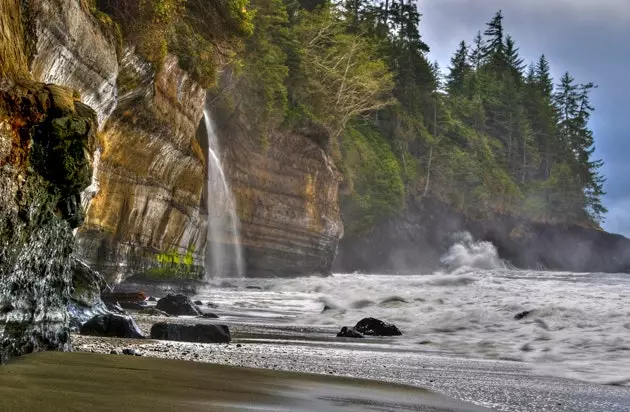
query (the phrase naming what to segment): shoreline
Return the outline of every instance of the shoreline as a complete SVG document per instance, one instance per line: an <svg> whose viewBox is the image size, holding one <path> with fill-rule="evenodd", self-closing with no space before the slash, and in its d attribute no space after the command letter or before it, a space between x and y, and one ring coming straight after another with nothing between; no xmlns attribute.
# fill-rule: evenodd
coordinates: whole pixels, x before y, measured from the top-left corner
<svg viewBox="0 0 630 412"><path fill-rule="evenodd" d="M180 342L89 337L73 335L74 351L108 354L113 350L133 349L145 357L185 360L200 363L252 368L274 371L306 373L349 378L363 378L384 383L402 384L427 389L461 401L498 411L596 411L619 412L627 410L625 405L630 404L630 388L601 385L557 377L540 375L526 363L508 361L458 358L438 354L403 351L388 351L376 345L366 344L360 347L347 341L332 345L317 341L306 342L294 341L288 345L280 339L274 340L270 339L263 343L249 338L236 338L229 344L203 344ZM118 355L126 358L130 355Z"/></svg>
<svg viewBox="0 0 630 412"><path fill-rule="evenodd" d="M305 412L314 411L418 410L447 412L484 411L488 409L462 402L423 388L367 380L247 368L146 357L105 355L82 353L43 352L16 358L0 370L0 410L15 411L82 411L86 410L97 411L220 411L264 410Z"/></svg>

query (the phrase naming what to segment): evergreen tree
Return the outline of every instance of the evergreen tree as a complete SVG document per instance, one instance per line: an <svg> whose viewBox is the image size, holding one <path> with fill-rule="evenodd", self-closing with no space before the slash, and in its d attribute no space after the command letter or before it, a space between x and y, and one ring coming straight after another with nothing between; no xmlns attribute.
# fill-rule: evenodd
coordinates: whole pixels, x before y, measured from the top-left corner
<svg viewBox="0 0 630 412"><path fill-rule="evenodd" d="M473 45L470 52L470 60L472 65L475 70L478 70L481 66L484 60L484 52L486 45L484 40L480 31L478 31L473 41Z"/></svg>
<svg viewBox="0 0 630 412"><path fill-rule="evenodd" d="M515 78L520 80L524 69L525 68L523 59L519 57L518 53L519 49L515 44L513 38L507 34L505 44L505 63L507 67L512 73Z"/></svg>
<svg viewBox="0 0 630 412"><path fill-rule="evenodd" d="M468 61L468 47L464 40L460 44L458 49L455 54L451 59L451 64L449 67L449 72L446 78L446 87L449 94L456 94L464 92L465 82L472 69L471 65Z"/></svg>
<svg viewBox="0 0 630 412"><path fill-rule="evenodd" d="M542 93L544 98L549 99L551 98L553 91L553 81L550 74L550 67L548 62L544 54L542 54L535 68L535 78L536 82Z"/></svg>
<svg viewBox="0 0 630 412"><path fill-rule="evenodd" d="M496 63L504 60L505 47L504 42L503 15L501 10L499 10L490 22L486 24L487 26L484 35L489 38L482 50L482 57L488 59L491 63Z"/></svg>
<svg viewBox="0 0 630 412"><path fill-rule="evenodd" d="M578 86L574 84L574 78L566 71L557 86L557 90L554 96L554 104L559 116L559 125L561 138L566 144L570 146L574 136L577 133L575 121L579 108L579 103Z"/></svg>

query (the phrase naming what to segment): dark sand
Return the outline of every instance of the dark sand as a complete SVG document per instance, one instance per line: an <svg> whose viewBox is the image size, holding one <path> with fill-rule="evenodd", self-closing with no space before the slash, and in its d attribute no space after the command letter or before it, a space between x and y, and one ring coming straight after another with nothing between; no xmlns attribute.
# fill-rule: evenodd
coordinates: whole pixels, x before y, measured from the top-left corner
<svg viewBox="0 0 630 412"><path fill-rule="evenodd" d="M245 368L145 357L49 352L25 356L14 360L0 370L0 411L225 411L248 410L283 411L442 411L482 411L487 409L450 399L427 390L408 386L329 376Z"/></svg>

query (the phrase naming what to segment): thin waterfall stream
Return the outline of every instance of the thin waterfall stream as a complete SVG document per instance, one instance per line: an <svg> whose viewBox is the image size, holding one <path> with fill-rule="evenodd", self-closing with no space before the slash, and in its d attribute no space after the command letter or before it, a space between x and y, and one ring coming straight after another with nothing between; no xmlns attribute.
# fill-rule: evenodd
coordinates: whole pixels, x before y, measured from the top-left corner
<svg viewBox="0 0 630 412"><path fill-rule="evenodd" d="M204 112L204 118L208 141L208 201L208 232L207 236L208 248L206 271L206 280L217 278L233 277L240 278L244 276L244 263L240 235L240 222L236 212L234 197L225 175L219 155L219 143L211 112L205 107Z"/></svg>

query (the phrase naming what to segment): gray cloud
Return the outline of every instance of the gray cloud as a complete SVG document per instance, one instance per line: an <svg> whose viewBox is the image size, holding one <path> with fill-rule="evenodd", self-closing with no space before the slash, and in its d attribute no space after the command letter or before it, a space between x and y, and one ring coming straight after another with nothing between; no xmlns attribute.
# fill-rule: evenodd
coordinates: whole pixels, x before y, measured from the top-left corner
<svg viewBox="0 0 630 412"><path fill-rule="evenodd" d="M524 1L494 0L420 0L419 5L423 18L421 25L422 35L431 48L431 59L438 60L445 70L452 54L461 40L470 41L478 30L484 31L486 22L500 9L504 11L506 32L512 35L520 47L522 56L529 61L535 61L543 52L551 62L553 75L556 79L567 69L580 83L592 81L600 87L592 95L596 110L591 123L596 139L596 155L606 161L602 172L607 176L605 205L610 209L605 226L607 230L630 235L630 162L626 161L630 153L630 105L627 101L630 89L626 74L630 65L630 0L528 0Z"/></svg>

